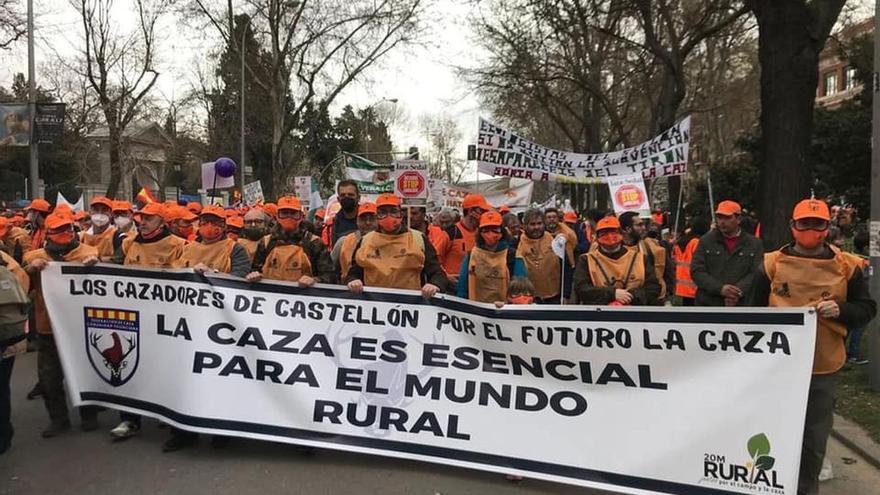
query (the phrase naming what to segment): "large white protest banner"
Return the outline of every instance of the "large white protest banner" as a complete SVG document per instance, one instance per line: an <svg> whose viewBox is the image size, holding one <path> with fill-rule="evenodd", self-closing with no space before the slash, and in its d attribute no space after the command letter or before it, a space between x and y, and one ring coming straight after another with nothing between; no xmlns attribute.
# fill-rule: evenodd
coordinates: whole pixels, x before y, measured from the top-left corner
<svg viewBox="0 0 880 495"><path fill-rule="evenodd" d="M472 193L479 193L483 195L489 204L495 207L508 206L512 211L517 212L525 210L531 201L534 185L534 181L526 181L516 184L512 184L508 189L491 191L480 191L449 184L441 180L432 180L431 185L431 197L435 207L447 207L461 210L465 195Z"/></svg>
<svg viewBox="0 0 880 495"><path fill-rule="evenodd" d="M476 468L629 493L720 494L758 493L795 494L806 399L811 373L816 317L806 309L508 306L500 309L451 297L425 299L413 291L369 290L359 298L334 285L302 289L292 284L266 282L254 284L226 276L204 278L187 270L168 271L50 263L43 273L43 288L73 405L96 404L148 415L190 431L293 443Z"/></svg>
<svg viewBox="0 0 880 495"><path fill-rule="evenodd" d="M627 149L605 153L583 154L551 149L529 141L511 131L481 119L476 150L478 171L495 176L507 176L542 181L554 181L568 183L604 183L611 177L641 173L646 178L653 178L686 174L687 168L688 148L690 137L690 117L686 117L671 128L651 140Z"/></svg>

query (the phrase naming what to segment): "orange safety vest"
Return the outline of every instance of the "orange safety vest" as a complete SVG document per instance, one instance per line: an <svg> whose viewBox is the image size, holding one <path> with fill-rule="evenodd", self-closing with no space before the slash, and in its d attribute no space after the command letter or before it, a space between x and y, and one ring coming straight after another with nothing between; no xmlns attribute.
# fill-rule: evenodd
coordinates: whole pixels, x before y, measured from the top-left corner
<svg viewBox="0 0 880 495"><path fill-rule="evenodd" d="M187 243L183 248L182 254L175 264L178 267L192 267L200 263L203 263L212 269L228 274L231 270L231 254L236 243L237 242L227 238L225 238L210 244L206 244L199 242L195 242Z"/></svg>
<svg viewBox="0 0 880 495"><path fill-rule="evenodd" d="M644 256L639 250L629 249L618 259L610 258L597 249L585 254L587 260L588 272L595 287L612 287L627 290L643 287L646 279Z"/></svg>
<svg viewBox="0 0 880 495"><path fill-rule="evenodd" d="M765 254L764 261L764 270L770 282L769 307L814 307L823 299L829 297L841 304L847 300L847 286L855 271L861 269L862 261L857 257L831 246L835 256L831 259L819 259L799 257L785 254L780 250ZM813 374L831 374L839 370L846 361L845 339L847 334L847 328L843 323L829 319L819 317L817 321L817 332L813 368Z"/></svg>
<svg viewBox="0 0 880 495"><path fill-rule="evenodd" d="M517 249L517 256L523 258L527 271L528 277L535 288L535 296L542 299L552 298L560 295L561 286L561 270L559 259L552 249L553 236L546 232L541 238L533 239L524 234L520 236L520 240Z"/></svg>
<svg viewBox="0 0 880 495"><path fill-rule="evenodd" d="M673 255L676 266L676 285L675 294L680 297L695 298L696 296L697 288L691 276L691 263L694 253L699 242L699 238L695 237L688 242L683 252L677 243L673 249Z"/></svg>
<svg viewBox="0 0 880 495"><path fill-rule="evenodd" d="M158 241L151 243L136 242L134 237L130 237L123 240L122 245L122 250L124 254L123 264L137 266L157 268L168 268L174 266L182 254L186 241L179 237L173 235L170 235Z"/></svg>
<svg viewBox="0 0 880 495"><path fill-rule="evenodd" d="M40 227L31 234L31 249L35 250L42 248L45 241L46 231L45 227Z"/></svg>
<svg viewBox="0 0 880 495"><path fill-rule="evenodd" d="M99 234L90 234L87 232L82 232L80 241L83 244L96 247L98 251L98 257L102 259L108 258L112 256L114 250L113 241L116 231L116 227L109 227L103 232Z"/></svg>
<svg viewBox="0 0 880 495"><path fill-rule="evenodd" d="M248 255L248 256L252 263L256 252L257 248L260 243L266 239L265 235L264 237L257 241L253 241L244 237L240 237L235 241L239 244L244 247Z"/></svg>
<svg viewBox="0 0 880 495"><path fill-rule="evenodd" d="M448 249L448 245L450 241L448 234L437 225L429 224L427 226L427 236L428 240L434 248L436 254L441 265L445 264L445 254Z"/></svg>
<svg viewBox="0 0 880 495"><path fill-rule="evenodd" d="M510 276L507 260L508 256L508 248L496 252L487 250L476 246L471 252L468 267L468 300L490 303L497 301L506 301Z"/></svg>
<svg viewBox="0 0 880 495"><path fill-rule="evenodd" d="M6 248L6 250L10 255L14 254L16 245L20 246L23 254L33 249L31 243L30 237L26 230L19 227L10 226L6 237L0 240Z"/></svg>
<svg viewBox="0 0 880 495"><path fill-rule="evenodd" d="M421 273L424 267L425 260L424 245L425 240L422 233L414 230L409 230L399 234L386 234L374 231L364 235L354 256L357 263L364 271L364 285L370 287L378 287L417 290L421 288Z"/></svg>
<svg viewBox="0 0 880 495"><path fill-rule="evenodd" d="M628 246L628 249L638 251L642 253L650 252L654 259L654 263L655 275L658 280L660 287L660 295L657 299L664 300L667 294L667 289L664 275L666 264L666 251L657 241L651 238L647 238L632 246Z"/></svg>
<svg viewBox="0 0 880 495"><path fill-rule="evenodd" d="M311 261L301 245L297 244L274 245L265 260L262 269L263 278L272 280L293 281L297 281L303 276L312 276L312 268ZM267 247L273 242L267 238L265 241ZM304 237L303 242L307 241L309 237Z"/></svg>
<svg viewBox="0 0 880 495"><path fill-rule="evenodd" d="M339 260L340 268L341 280L345 281L351 266L352 258L354 254L361 237L360 232L356 231L345 235L342 239L342 243L340 246Z"/></svg>
<svg viewBox="0 0 880 495"><path fill-rule="evenodd" d="M34 309L35 321L37 328L37 332L41 334L52 334L52 325L47 311L44 297L41 288L41 274L37 273L32 278L32 282L31 286L35 293L34 302ZM97 248L80 243L77 247L68 253L63 257L63 261L74 262L80 262L90 257L97 257L98 253ZM25 266L38 259L42 259L50 262L54 259L43 248L30 251L23 256L23 263Z"/></svg>
<svg viewBox="0 0 880 495"><path fill-rule="evenodd" d="M461 266L466 253L470 252L476 244L476 236L478 229L469 230L464 226L461 220L453 227L458 234L450 237L450 241L444 254L442 262L444 269L448 276L457 277L460 272Z"/></svg>

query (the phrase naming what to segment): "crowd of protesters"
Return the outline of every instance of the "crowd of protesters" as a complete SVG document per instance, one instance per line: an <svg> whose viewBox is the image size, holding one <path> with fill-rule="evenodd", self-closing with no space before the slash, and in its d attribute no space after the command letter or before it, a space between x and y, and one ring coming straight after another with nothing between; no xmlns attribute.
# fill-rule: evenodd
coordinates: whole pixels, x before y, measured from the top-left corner
<svg viewBox="0 0 880 495"><path fill-rule="evenodd" d="M852 217L820 200L807 199L794 206L790 221L793 242L765 254L758 221L731 199L719 203L712 219L687 218L678 236L663 235L670 228L668 216L657 210L649 216L591 210L587 216L551 208L512 212L505 205L490 205L479 193L465 196L461 210L442 209L430 218L424 207L406 208L394 194L380 194L375 202L362 201L356 182L342 181L337 185L338 212L315 211L310 221L298 197L282 196L274 203L237 208L154 202L135 208L128 202L95 197L86 212L36 199L25 210L5 210L0 216L0 288L18 287L0 295L0 308L16 308L0 313L0 454L10 447L13 431L10 421L10 378L15 357L34 339L38 354L37 382L27 398L43 397L50 422L42 437L58 437L71 428L63 374L41 290L40 272L51 262L64 261L92 265L100 262L154 268L189 268L198 273L222 272L251 281L274 280L293 282L304 288L317 284L341 284L357 294L370 287L417 290L426 298L445 293L499 307L509 304L555 304L742 307L746 306L815 307L819 317L812 381L810 386L798 493L815 493L832 419L835 375L848 360L861 363L858 350L862 329L876 314L876 304L868 292L863 257L842 251L842 229L852 229ZM119 424L109 432L116 441L136 436L141 426L140 416L122 412ZM162 450L175 452L197 441L197 435L173 428ZM79 407L82 430L99 429L97 407ZM868 238L856 234L853 246L863 254ZM211 442L220 447L229 439L215 436Z"/></svg>

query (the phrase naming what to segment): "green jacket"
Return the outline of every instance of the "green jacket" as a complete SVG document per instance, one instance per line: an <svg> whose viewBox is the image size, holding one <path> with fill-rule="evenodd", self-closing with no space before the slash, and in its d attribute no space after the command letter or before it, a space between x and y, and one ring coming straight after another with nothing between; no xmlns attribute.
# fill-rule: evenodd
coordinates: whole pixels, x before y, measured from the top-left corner
<svg viewBox="0 0 880 495"><path fill-rule="evenodd" d="M754 294L756 275L763 261L764 251L762 241L743 231L732 253L728 253L721 233L717 230L712 230L701 238L694 253L691 265L691 276L697 287L695 306L724 306L724 300L721 294L721 287L727 284L736 285L743 293L743 297L738 301L738 306L754 306Z"/></svg>

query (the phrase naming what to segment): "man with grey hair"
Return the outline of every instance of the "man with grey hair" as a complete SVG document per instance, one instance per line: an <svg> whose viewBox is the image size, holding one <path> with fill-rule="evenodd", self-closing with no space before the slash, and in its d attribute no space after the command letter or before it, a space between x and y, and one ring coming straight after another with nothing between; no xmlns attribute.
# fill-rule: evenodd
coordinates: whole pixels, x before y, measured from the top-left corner
<svg viewBox="0 0 880 495"><path fill-rule="evenodd" d="M535 302L539 304L560 304L562 298L568 298L571 290L571 278L572 268L568 263L568 259L561 259L553 252L552 247L553 236L546 231L543 211L533 208L526 211L523 217L523 233L520 237L517 253L525 262L529 279L535 287ZM564 279L565 286L561 287Z"/></svg>
<svg viewBox="0 0 880 495"><path fill-rule="evenodd" d="M443 208L437 215L437 222L440 228L445 231L450 227L456 222L455 217L454 211L448 208Z"/></svg>
<svg viewBox="0 0 880 495"><path fill-rule="evenodd" d="M244 215L244 227L242 231L242 235L236 241L244 247L252 263L254 255L261 240L268 234L269 230L270 217L260 208L253 208Z"/></svg>

